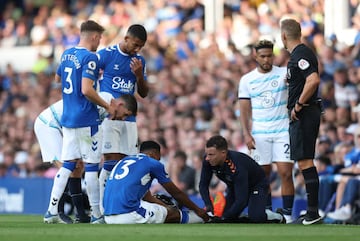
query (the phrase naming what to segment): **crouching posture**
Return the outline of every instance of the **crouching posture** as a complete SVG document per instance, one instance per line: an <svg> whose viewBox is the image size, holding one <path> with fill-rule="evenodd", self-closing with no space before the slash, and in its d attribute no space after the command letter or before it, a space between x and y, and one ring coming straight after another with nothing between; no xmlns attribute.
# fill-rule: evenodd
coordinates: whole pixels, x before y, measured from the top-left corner
<svg viewBox="0 0 360 241"><path fill-rule="evenodd" d="M226 204L223 212L222 217L218 217L212 218L211 222L239 222L266 223L285 223L286 221L282 215L265 208L267 200L268 186L268 182L264 171L259 164L246 154L229 150L226 139L221 136L213 136L207 141L205 149L206 155L203 161L200 184L199 183L200 193L208 211L213 213L213 205L210 198L209 191L209 186L213 173L227 185L226 200ZM240 217L241 213L248 206L248 218Z"/></svg>
<svg viewBox="0 0 360 241"><path fill-rule="evenodd" d="M169 178L166 172L163 164L159 162L160 158L160 145L153 141L144 141L140 147L140 153L136 155L131 155L124 158L113 168L105 187L103 204L104 206L104 216L106 224L126 224L149 223L198 223L208 221L209 217L206 212L191 201L185 193L178 189L175 185ZM177 208L171 207L152 195L149 190L151 183L155 177L169 194L181 205L186 207L191 211L184 211Z"/></svg>

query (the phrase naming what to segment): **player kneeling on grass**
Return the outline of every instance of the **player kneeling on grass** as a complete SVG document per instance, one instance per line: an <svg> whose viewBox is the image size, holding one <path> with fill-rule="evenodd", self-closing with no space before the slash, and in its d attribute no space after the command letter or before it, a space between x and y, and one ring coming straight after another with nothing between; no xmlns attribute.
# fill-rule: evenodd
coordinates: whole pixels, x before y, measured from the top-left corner
<svg viewBox="0 0 360 241"><path fill-rule="evenodd" d="M214 209L209 192L209 187L213 174L214 174L227 185L226 196L226 203L221 217L213 217L210 222L222 222L235 223L240 222L263 223L285 223L286 221L282 215L274 212L266 208L267 195L268 191L268 182L263 169L254 159L244 153L228 150L228 144L224 137L218 135L212 137L207 141L205 149L205 157L203 161L200 181L199 186L200 193L205 204L208 212L214 213ZM242 212L248 206L248 216L245 218L241 216Z"/></svg>
<svg viewBox="0 0 360 241"><path fill-rule="evenodd" d="M153 141L144 141L140 147L140 153L136 155L131 155L124 158L113 168L105 187L103 204L104 208L105 222L109 224L126 224L149 223L199 223L208 221L209 217L206 212L190 200L187 195L176 187L174 183L170 180L163 164L159 162L160 158L160 145ZM151 194L149 190L151 183L155 177L169 194L181 205L186 207L191 211L184 211L166 204L162 201Z"/></svg>

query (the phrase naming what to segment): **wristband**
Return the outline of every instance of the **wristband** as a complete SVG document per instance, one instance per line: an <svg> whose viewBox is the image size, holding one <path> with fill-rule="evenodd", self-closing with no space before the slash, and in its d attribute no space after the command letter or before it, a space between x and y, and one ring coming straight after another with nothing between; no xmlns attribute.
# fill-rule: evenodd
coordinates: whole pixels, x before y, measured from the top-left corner
<svg viewBox="0 0 360 241"><path fill-rule="evenodd" d="M305 105L301 103L300 103L298 99L296 102L296 104L302 107Z"/></svg>

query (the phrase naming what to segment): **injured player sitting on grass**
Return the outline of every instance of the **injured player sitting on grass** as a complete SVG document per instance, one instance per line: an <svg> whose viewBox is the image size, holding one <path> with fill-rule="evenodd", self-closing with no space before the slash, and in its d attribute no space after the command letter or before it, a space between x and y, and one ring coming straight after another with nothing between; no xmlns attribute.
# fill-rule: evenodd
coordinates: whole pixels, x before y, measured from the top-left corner
<svg viewBox="0 0 360 241"><path fill-rule="evenodd" d="M160 162L160 145L153 141L145 141L140 146L140 153L135 155L130 155L124 158L116 164L111 173L105 187L103 204L104 206L104 214L105 222L109 224L126 224L149 223L197 223L206 222L210 219L205 210L199 207L189 199L189 197L175 186L166 173L164 165ZM158 181L177 203L189 210L175 208L166 204L159 199L153 196L149 190L151 183L155 177Z"/></svg>

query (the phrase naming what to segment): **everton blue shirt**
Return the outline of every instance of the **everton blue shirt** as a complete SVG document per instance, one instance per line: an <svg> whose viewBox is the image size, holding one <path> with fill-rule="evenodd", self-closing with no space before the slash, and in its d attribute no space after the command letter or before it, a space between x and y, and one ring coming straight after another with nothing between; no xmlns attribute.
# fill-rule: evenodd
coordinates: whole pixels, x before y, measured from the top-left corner
<svg viewBox="0 0 360 241"><path fill-rule="evenodd" d="M171 181L168 176L162 163L144 154L138 154L129 156L128 156L121 160L113 169L106 183L103 202L104 210L104 215L114 215L127 213L138 210L141 200L150 187L153 179L156 178L160 184L167 183Z"/></svg>
<svg viewBox="0 0 360 241"><path fill-rule="evenodd" d="M64 51L61 58L60 64L57 70L57 74L61 76L63 104L63 114L61 120L62 126L69 128L77 128L89 126L100 125L100 120L97 105L88 100L82 93L81 88L82 82L82 78L88 78L94 81L94 89L96 89L96 84L98 77L99 70L98 65L98 58L96 54L82 47L74 47Z"/></svg>
<svg viewBox="0 0 360 241"><path fill-rule="evenodd" d="M99 66L103 71L103 75L100 81L100 91L111 93L114 98L118 98L120 96L124 94L135 94L136 78L135 74L131 71L130 64L133 57L137 58L142 61L144 81L148 80L147 79L146 74L146 66L145 59L140 55L130 55L125 53L121 51L119 44L99 50L98 52L99 58ZM126 121L135 121L135 117L131 116L126 119Z"/></svg>

